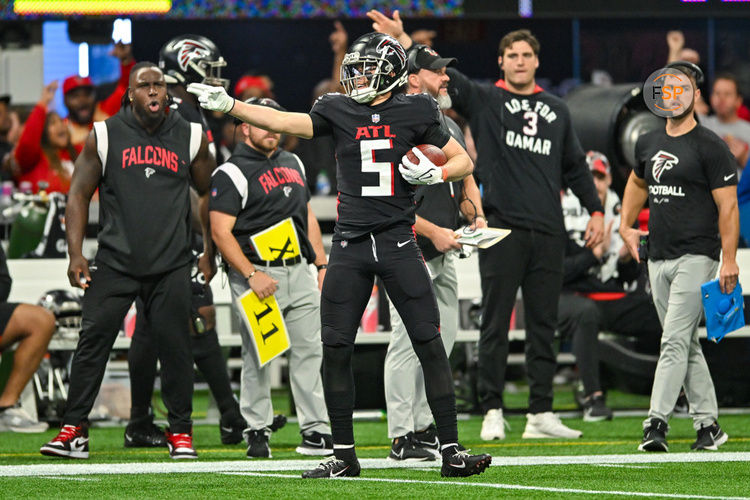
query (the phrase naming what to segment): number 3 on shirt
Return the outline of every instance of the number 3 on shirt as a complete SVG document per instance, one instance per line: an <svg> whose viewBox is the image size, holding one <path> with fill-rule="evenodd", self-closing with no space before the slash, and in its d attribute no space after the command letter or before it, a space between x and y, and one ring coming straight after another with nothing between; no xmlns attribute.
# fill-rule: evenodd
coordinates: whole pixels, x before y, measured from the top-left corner
<svg viewBox="0 0 750 500"><path fill-rule="evenodd" d="M379 173L379 181L377 185L373 186L361 186L361 196L393 196L393 164L390 162L375 162L375 151L380 150L392 149L392 141L389 139L376 139L372 140L364 140L360 141L362 173Z"/></svg>

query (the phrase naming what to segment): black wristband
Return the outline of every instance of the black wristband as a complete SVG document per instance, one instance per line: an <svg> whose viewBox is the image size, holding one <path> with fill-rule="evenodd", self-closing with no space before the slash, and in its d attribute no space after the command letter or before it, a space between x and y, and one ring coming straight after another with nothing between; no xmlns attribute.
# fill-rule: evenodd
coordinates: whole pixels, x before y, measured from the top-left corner
<svg viewBox="0 0 750 500"><path fill-rule="evenodd" d="M329 268L327 264L322 264L320 265L315 265L318 271Z"/></svg>
<svg viewBox="0 0 750 500"><path fill-rule="evenodd" d="M246 281L248 281L256 274L257 270L258 269L255 269L245 277Z"/></svg>

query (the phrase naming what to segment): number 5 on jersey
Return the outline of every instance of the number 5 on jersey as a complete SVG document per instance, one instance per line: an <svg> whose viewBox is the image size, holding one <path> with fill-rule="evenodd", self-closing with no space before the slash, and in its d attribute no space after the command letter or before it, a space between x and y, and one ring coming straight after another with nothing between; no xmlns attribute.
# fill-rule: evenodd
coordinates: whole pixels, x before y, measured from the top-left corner
<svg viewBox="0 0 750 500"><path fill-rule="evenodd" d="M391 139L376 139L372 140L364 140L360 141L362 173L375 173L379 174L379 181L377 185L373 186L361 186L361 196L391 196L394 194L393 171L393 163L389 162L375 162L375 152L379 150L385 150L393 148Z"/></svg>

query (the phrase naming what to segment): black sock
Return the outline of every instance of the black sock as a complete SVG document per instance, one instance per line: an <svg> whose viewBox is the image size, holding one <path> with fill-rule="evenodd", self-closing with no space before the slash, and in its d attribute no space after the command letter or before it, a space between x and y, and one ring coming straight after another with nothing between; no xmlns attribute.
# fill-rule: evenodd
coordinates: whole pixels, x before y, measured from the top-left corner
<svg viewBox="0 0 750 500"><path fill-rule="evenodd" d="M338 459L350 462L356 460L356 454L354 448L354 440L352 418L354 403L354 385L351 361L353 346L346 346L342 345L332 346L324 345L323 352L323 384L326 403L331 424L335 455Z"/></svg>
<svg viewBox="0 0 750 500"><path fill-rule="evenodd" d="M221 413L231 411L237 404L232 391L225 360L222 354L216 331L214 328L192 337L192 351L194 360L206 381Z"/></svg>
<svg viewBox="0 0 750 500"><path fill-rule="evenodd" d="M424 376L426 395L436 424L437 432L440 443L458 443L458 436L454 389L451 368L441 338L438 336L429 341L423 343L412 341L414 350L421 363Z"/></svg>
<svg viewBox="0 0 750 500"><path fill-rule="evenodd" d="M352 463L358 460L357 459L356 452L354 446L342 448L336 448L336 445L334 445L334 456L339 460L349 463Z"/></svg>

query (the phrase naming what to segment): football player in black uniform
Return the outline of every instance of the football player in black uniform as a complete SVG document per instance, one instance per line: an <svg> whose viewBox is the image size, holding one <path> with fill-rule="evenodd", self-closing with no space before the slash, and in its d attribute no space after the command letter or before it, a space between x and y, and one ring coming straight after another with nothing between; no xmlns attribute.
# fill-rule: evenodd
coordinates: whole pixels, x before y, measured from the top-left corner
<svg viewBox="0 0 750 500"><path fill-rule="evenodd" d="M435 419L443 457L442 474L446 476L466 476L481 473L491 462L490 455L469 455L459 446L451 371L439 332L439 315L429 276L413 232L415 203L411 184L430 184L461 179L472 172L472 163L468 155L440 124L438 104L427 94L406 95L400 91L406 79L406 55L402 46L391 36L371 32L359 38L351 46L342 63L341 80L347 94L326 94L317 100L310 113L289 113L235 101L220 88L197 84L188 85L188 91L196 93L203 107L228 113L255 126L307 138L331 133L335 141L338 166L338 215L328 271L323 287L321 304L322 338L324 346L324 391L332 428L335 458L302 475L309 478L360 475L360 466L355 454L352 421L354 390L351 359L358 324L370 295L375 275L380 277L405 324L424 371L427 397ZM443 167L434 166L414 145L428 142L442 148L449 160ZM410 148L420 161L416 164L405 157Z"/></svg>
<svg viewBox="0 0 750 500"><path fill-rule="evenodd" d="M189 123L177 113L167 113L167 90L163 72L153 63L143 62L135 65L131 73L126 105L114 116L103 122L97 122L76 162L66 213L68 250L70 256L68 275L71 285L85 290L82 306L82 330L71 368L69 396L60 434L39 450L46 455L88 459L88 416L100 386L109 353L125 316L134 299L140 297L144 304L144 314L152 328L162 369L163 398L168 411L167 442L171 458L198 458L192 444L193 357L190 348L190 337L185 325L190 313L190 184L194 186L206 204L213 160L208 151L208 141L199 124ZM88 217L89 201L98 187L101 229L98 235L96 266L91 268L82 254L82 244ZM208 281L215 271L205 256L198 263ZM208 220L203 217L204 241L208 241Z"/></svg>
<svg viewBox="0 0 750 500"><path fill-rule="evenodd" d="M221 415L219 424L221 440L223 444L234 444L242 441L242 432L247 426L233 392L215 326L215 311L212 292L196 265L204 247L199 220L200 207L193 192L192 200L193 218L191 244L194 258L191 274L191 309L190 320L186 322L191 333L191 345L195 363L207 382ZM228 87L228 81L221 78L220 71L226 64L215 44L210 39L197 35L180 35L168 41L159 52L159 66L164 72L172 109L176 109L183 118L190 122L200 124L209 141L208 146L211 157L215 160L217 149L212 138L211 131L201 109L193 95L186 92L185 86L193 81ZM135 302L138 313L128 357L131 386L131 413L129 423L124 432L124 447L151 447L166 446L164 432L154 424L151 402L156 374L157 349L143 311L143 305L140 300ZM210 250L213 255L213 247L209 239Z"/></svg>

